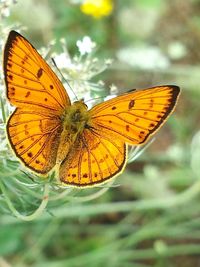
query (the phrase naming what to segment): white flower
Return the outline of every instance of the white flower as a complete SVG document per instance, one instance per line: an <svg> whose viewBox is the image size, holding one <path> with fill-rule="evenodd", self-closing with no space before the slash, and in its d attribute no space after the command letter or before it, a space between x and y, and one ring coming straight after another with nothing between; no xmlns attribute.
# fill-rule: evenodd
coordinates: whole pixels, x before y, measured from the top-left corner
<svg viewBox="0 0 200 267"><path fill-rule="evenodd" d="M110 92L113 96L113 94L116 95L118 94L118 89L116 85L112 84L111 84L110 88Z"/></svg>
<svg viewBox="0 0 200 267"><path fill-rule="evenodd" d="M83 55L88 54L92 52L93 48L95 48L96 44L97 43L92 42L91 38L89 36L85 36L82 41L78 40L76 44L78 48L81 55Z"/></svg>
<svg viewBox="0 0 200 267"><path fill-rule="evenodd" d="M60 54L55 56L54 59L58 68L60 69L67 68L71 68L73 67L73 63L72 63L70 58L65 54L67 53L62 53Z"/></svg>

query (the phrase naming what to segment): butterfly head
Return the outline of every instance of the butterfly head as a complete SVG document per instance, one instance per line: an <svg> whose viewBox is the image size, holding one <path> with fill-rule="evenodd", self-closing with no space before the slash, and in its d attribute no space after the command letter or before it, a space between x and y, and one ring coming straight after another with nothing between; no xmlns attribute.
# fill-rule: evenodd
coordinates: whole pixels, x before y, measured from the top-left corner
<svg viewBox="0 0 200 267"><path fill-rule="evenodd" d="M81 108L79 109L84 109L84 107L87 111L88 110L88 106L85 104L84 99L82 99L77 101L76 101L72 104L75 106Z"/></svg>

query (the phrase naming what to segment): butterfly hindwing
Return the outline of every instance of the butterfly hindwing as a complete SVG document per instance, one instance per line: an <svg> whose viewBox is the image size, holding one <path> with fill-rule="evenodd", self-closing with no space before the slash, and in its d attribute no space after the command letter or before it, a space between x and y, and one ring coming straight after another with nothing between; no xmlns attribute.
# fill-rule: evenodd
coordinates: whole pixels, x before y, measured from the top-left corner
<svg viewBox="0 0 200 267"><path fill-rule="evenodd" d="M125 165L126 159L126 146L124 142L119 139L115 139L115 135L110 134L108 135L105 130L103 133L98 130L86 129L83 133L81 137L79 138L71 151L68 156L63 162L60 167L60 171L59 176L61 181L65 184L73 185L78 186L93 186L91 185L102 183L111 178L121 173Z"/></svg>
<svg viewBox="0 0 200 267"><path fill-rule="evenodd" d="M17 108L14 112L10 117L7 124L7 135L11 145L17 156L25 165L34 171L38 173L45 174L49 172L54 166L56 161L57 151L59 143L60 134L62 129L60 122L57 118L53 118L46 113L41 114L40 112Z"/></svg>

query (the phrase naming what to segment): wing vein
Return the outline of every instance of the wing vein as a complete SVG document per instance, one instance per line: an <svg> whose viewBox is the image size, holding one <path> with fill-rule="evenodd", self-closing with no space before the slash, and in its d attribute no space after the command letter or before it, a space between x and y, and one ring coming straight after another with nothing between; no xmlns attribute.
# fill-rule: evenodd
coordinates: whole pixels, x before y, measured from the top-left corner
<svg viewBox="0 0 200 267"><path fill-rule="evenodd" d="M35 103L31 101L27 101L25 102L22 100L18 100L14 98L13 99L14 101L18 103L24 103L29 104L35 106L37 106L38 108L38 106L43 108L48 109L55 111L57 111L57 109L55 108L53 108L49 106L39 103Z"/></svg>
<svg viewBox="0 0 200 267"><path fill-rule="evenodd" d="M18 66L19 67L21 67L26 71L35 77L36 77L34 73L29 70L31 69L29 69L23 65L23 66L14 61L15 60L9 59L8 61ZM21 73L20 75L23 77L23 76ZM31 66L31 65L30 64L30 66Z"/></svg>
<svg viewBox="0 0 200 267"><path fill-rule="evenodd" d="M33 161L39 156L44 149L45 147L48 143L51 137L55 131L59 126L55 128L47 138L46 143L45 141L43 145L36 154L28 163L29 164L33 163L31 162Z"/></svg>
<svg viewBox="0 0 200 267"><path fill-rule="evenodd" d="M133 142L137 142L138 144L138 140L134 138L129 137L131 136L126 135L119 131L113 128L110 128L104 125L100 124L96 122L96 126L97 125L100 127L112 132L113 134L113 132L122 136L132 141Z"/></svg>
<svg viewBox="0 0 200 267"><path fill-rule="evenodd" d="M24 58L23 58L14 51L13 48L9 51L9 52L13 54L18 58L22 60L24 60ZM25 63L28 64L29 66L33 66L28 62ZM11 58L10 57L7 59L11 61ZM25 55L27 55L26 53ZM9 54L9 56L10 56L10 55Z"/></svg>
<svg viewBox="0 0 200 267"><path fill-rule="evenodd" d="M46 90L36 89L30 87L17 84L13 82L8 82L11 84L9 85L18 86L16 87L27 89L38 92L46 92ZM30 80L34 82L36 81L32 80Z"/></svg>
<svg viewBox="0 0 200 267"><path fill-rule="evenodd" d="M88 155L88 166L89 172L88 171L89 174L89 178L91 184L93 182L91 174L92 173L91 164L91 159L90 154L92 154L93 156L93 154L88 145L84 135L83 134L82 138L81 138L83 143L86 148Z"/></svg>
<svg viewBox="0 0 200 267"><path fill-rule="evenodd" d="M154 122L158 122L156 120L150 119L146 117L139 115L137 115L133 113L125 112L120 112L116 114L109 114L101 115L94 117L91 118L94 119L105 117L114 116L114 117L121 114L128 114L130 117L130 115L135 116L135 117L144 119L148 121ZM156 112L160 114L162 112ZM122 118L120 117L119 117L120 119Z"/></svg>
<svg viewBox="0 0 200 267"><path fill-rule="evenodd" d="M16 45L26 56L32 60L35 64L36 65L38 66L38 62L36 57L35 59L35 53L31 53L26 51L17 43ZM21 40L24 45L27 49L29 51L30 51L30 47L27 46L27 41L23 41L25 40L21 38ZM31 45L31 49L32 49L37 52L32 46Z"/></svg>
<svg viewBox="0 0 200 267"><path fill-rule="evenodd" d="M44 121L45 120L49 120L49 118L42 118L44 119L37 118L39 119L34 119L22 121L11 124L10 123L10 127L14 127L18 126L22 124L33 122L35 122L43 120Z"/></svg>
<svg viewBox="0 0 200 267"><path fill-rule="evenodd" d="M106 135L101 131L101 134L102 138L103 138L111 143L112 143L113 146L115 146L120 154L123 154L116 145L116 143L115 145L112 139L107 137L108 136L104 136ZM91 132L99 136L98 131L98 129L97 129L94 127L90 129Z"/></svg>
<svg viewBox="0 0 200 267"><path fill-rule="evenodd" d="M59 117L55 115L49 115L38 112L35 110L33 111L24 111L18 112L18 113L14 115L18 116L16 115L22 115L24 116L25 114L30 115L37 115L43 117L41 120L44 118L45 119L49 118L52 119L57 119L55 120L59 119ZM29 120L29 122L31 121L33 120Z"/></svg>
<svg viewBox="0 0 200 267"><path fill-rule="evenodd" d="M113 160L113 161L117 167L118 168L119 168L119 164L118 163L113 156L110 151L109 149L108 151L108 149L104 142L100 140L102 139L99 138L99 134L95 132L92 130L93 134L99 139L100 143L102 143L102 144ZM120 153L121 155L122 153L114 143L113 144L112 142L113 146L115 146ZM103 137L101 138L104 139L108 141L110 140L108 140ZM109 167L109 171L110 173L110 169Z"/></svg>

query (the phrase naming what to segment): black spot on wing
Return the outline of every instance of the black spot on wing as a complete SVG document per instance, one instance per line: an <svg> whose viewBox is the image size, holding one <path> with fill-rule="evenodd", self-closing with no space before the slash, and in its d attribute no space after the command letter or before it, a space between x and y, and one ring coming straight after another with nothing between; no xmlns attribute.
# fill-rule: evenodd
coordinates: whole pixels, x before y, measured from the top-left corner
<svg viewBox="0 0 200 267"><path fill-rule="evenodd" d="M43 69L41 68L40 68L37 73L37 77L40 78L41 77L43 73Z"/></svg>
<svg viewBox="0 0 200 267"><path fill-rule="evenodd" d="M128 109L129 109L133 108L135 104L135 102L136 101L132 100L129 102Z"/></svg>

